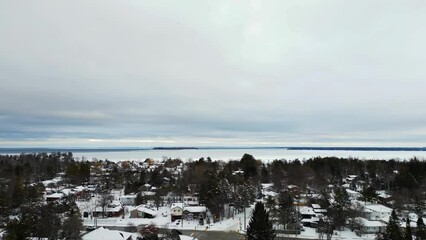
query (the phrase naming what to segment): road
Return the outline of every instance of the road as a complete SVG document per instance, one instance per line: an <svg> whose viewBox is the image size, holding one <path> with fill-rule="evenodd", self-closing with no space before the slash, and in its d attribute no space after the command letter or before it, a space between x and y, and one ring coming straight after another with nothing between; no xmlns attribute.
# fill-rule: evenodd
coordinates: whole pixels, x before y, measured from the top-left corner
<svg viewBox="0 0 426 240"><path fill-rule="evenodd" d="M241 234L235 232L231 232L211 231L197 231L185 230L181 230L182 233L186 235L191 235L199 240L240 240L245 239L243 234L242 236Z"/></svg>
<svg viewBox="0 0 426 240"><path fill-rule="evenodd" d="M191 236L191 235L199 240L246 240L245 235L234 232L214 231L198 231L184 230L180 230L184 235ZM274 239L279 240L313 240L311 239L301 238L297 237L277 237Z"/></svg>

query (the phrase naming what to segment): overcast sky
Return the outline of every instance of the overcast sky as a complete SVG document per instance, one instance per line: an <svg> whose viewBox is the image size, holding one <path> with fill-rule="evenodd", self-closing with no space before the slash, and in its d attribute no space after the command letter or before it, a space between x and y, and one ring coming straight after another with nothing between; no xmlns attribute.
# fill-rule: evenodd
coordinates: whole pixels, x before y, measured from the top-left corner
<svg viewBox="0 0 426 240"><path fill-rule="evenodd" d="M29 1L0 0L0 147L26 146L30 147L161 146L426 146L426 2L422 0L380 1L363 0L345 1L291 0L281 1L250 0L172 1L111 0Z"/></svg>

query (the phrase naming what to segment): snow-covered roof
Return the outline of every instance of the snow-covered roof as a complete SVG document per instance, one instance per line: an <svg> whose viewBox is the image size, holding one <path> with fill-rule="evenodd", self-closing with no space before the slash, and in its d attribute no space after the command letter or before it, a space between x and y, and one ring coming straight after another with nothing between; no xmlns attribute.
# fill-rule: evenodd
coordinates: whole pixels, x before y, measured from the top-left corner
<svg viewBox="0 0 426 240"><path fill-rule="evenodd" d="M311 206L315 209L321 209L321 206L318 204L311 204Z"/></svg>
<svg viewBox="0 0 426 240"><path fill-rule="evenodd" d="M122 209L122 207L120 206L116 206L114 207L108 207L104 210L107 212L116 213L121 211ZM101 206L96 206L96 207L94 211L98 212L102 212L103 210Z"/></svg>
<svg viewBox="0 0 426 240"><path fill-rule="evenodd" d="M131 233L114 230L110 230L103 227L101 227L94 230L92 231L82 237L83 240L101 240L99 239L106 240L118 240L122 239L125 240L129 239L132 235Z"/></svg>
<svg viewBox="0 0 426 240"><path fill-rule="evenodd" d="M361 217L359 217L356 219L360 220L365 227L384 227L387 225L380 221L371 221Z"/></svg>
<svg viewBox="0 0 426 240"><path fill-rule="evenodd" d="M152 196L156 194L155 192L149 191L143 191L141 192L143 196Z"/></svg>
<svg viewBox="0 0 426 240"><path fill-rule="evenodd" d="M365 205L365 209L372 210L370 211L376 212L387 213L391 213L392 211L392 209L383 205L379 204L372 204L368 205Z"/></svg>
<svg viewBox="0 0 426 240"><path fill-rule="evenodd" d="M389 195L386 191L376 191L376 195L377 193L379 197L384 198L389 198L393 196Z"/></svg>
<svg viewBox="0 0 426 240"><path fill-rule="evenodd" d="M242 174L245 172L241 170L236 170L238 171L235 171L232 173L233 175Z"/></svg>
<svg viewBox="0 0 426 240"><path fill-rule="evenodd" d="M121 199L134 199L138 196L134 195L124 195L119 198Z"/></svg>
<svg viewBox="0 0 426 240"><path fill-rule="evenodd" d="M312 217L308 219L302 219L301 222L304 223L312 223L319 222L319 218L315 217Z"/></svg>
<svg viewBox="0 0 426 240"><path fill-rule="evenodd" d="M300 214L305 215L315 215L314 209L311 207L305 206L301 206L299 209Z"/></svg>
<svg viewBox="0 0 426 240"><path fill-rule="evenodd" d="M184 207L184 209L182 210L187 211L193 213L207 212L206 211L206 207L204 206L187 206L189 207Z"/></svg>
<svg viewBox="0 0 426 240"><path fill-rule="evenodd" d="M182 209L184 208L184 203L172 203L171 205L171 209L178 207Z"/></svg>
<svg viewBox="0 0 426 240"><path fill-rule="evenodd" d="M61 190L61 191L64 195L68 195L67 196L72 194L73 193L72 189L67 189L69 188Z"/></svg>
<svg viewBox="0 0 426 240"><path fill-rule="evenodd" d="M62 181L62 177L56 177L56 178L49 180L42 181L43 185L47 186L47 185L51 184L55 184L61 181Z"/></svg>
<svg viewBox="0 0 426 240"><path fill-rule="evenodd" d="M314 209L314 212L317 213L327 213L327 209Z"/></svg>
<svg viewBox="0 0 426 240"><path fill-rule="evenodd" d="M152 216L156 216L157 212L157 211L146 207L145 205L140 205L135 208L135 209L139 211L144 212Z"/></svg>
<svg viewBox="0 0 426 240"><path fill-rule="evenodd" d="M64 197L64 194L62 193L52 193L54 194L46 195L46 198L60 198Z"/></svg>
<svg viewBox="0 0 426 240"><path fill-rule="evenodd" d="M85 191L87 188L83 186L78 186L73 189L78 192Z"/></svg>
<svg viewBox="0 0 426 240"><path fill-rule="evenodd" d="M273 187L274 184L272 183L261 183L262 190L263 189L269 188Z"/></svg>
<svg viewBox="0 0 426 240"><path fill-rule="evenodd" d="M263 191L263 193L265 196L269 196L274 197L278 195L279 194L273 191Z"/></svg>

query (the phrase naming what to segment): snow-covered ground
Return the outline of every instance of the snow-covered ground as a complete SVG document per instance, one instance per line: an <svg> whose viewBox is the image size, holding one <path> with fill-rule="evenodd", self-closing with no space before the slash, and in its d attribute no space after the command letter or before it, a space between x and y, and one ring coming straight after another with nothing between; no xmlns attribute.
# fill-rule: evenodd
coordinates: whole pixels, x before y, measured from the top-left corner
<svg viewBox="0 0 426 240"><path fill-rule="evenodd" d="M97 226L103 226L107 227L110 226L121 227L145 225L150 224L154 224L161 228L167 229L190 230L217 231L233 231L241 233L244 233L243 224L244 226L244 214L242 213L237 214L232 218L209 224L201 225L200 226L197 220L192 221L182 220L177 220L171 223L170 208L168 207L160 207L156 216L152 219L146 218L131 218L127 210L124 217L102 219L100 218L97 219ZM371 239L375 239L375 235L364 235L360 237L348 229L344 231L335 231L332 239L356 239L360 240L364 239L368 240ZM314 239L318 239L318 233L316 233L316 229L312 228L304 227L304 230L297 237L299 238ZM94 226L94 218L84 218L84 226ZM252 207L246 209L246 226L249 223L251 215ZM296 235L280 235L278 236L295 237Z"/></svg>

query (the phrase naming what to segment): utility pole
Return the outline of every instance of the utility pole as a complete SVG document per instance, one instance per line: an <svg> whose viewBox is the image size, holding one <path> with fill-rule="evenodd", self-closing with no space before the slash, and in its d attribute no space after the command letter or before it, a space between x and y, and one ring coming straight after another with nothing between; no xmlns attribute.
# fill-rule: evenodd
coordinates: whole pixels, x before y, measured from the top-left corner
<svg viewBox="0 0 426 240"><path fill-rule="evenodd" d="M244 204L244 228L242 229L246 230L246 207Z"/></svg>
<svg viewBox="0 0 426 240"><path fill-rule="evenodd" d="M94 226L96 230L97 227L97 219L96 204L97 206L96 197L95 199L95 203L94 212L92 213L94 216L93 215L94 219Z"/></svg>

